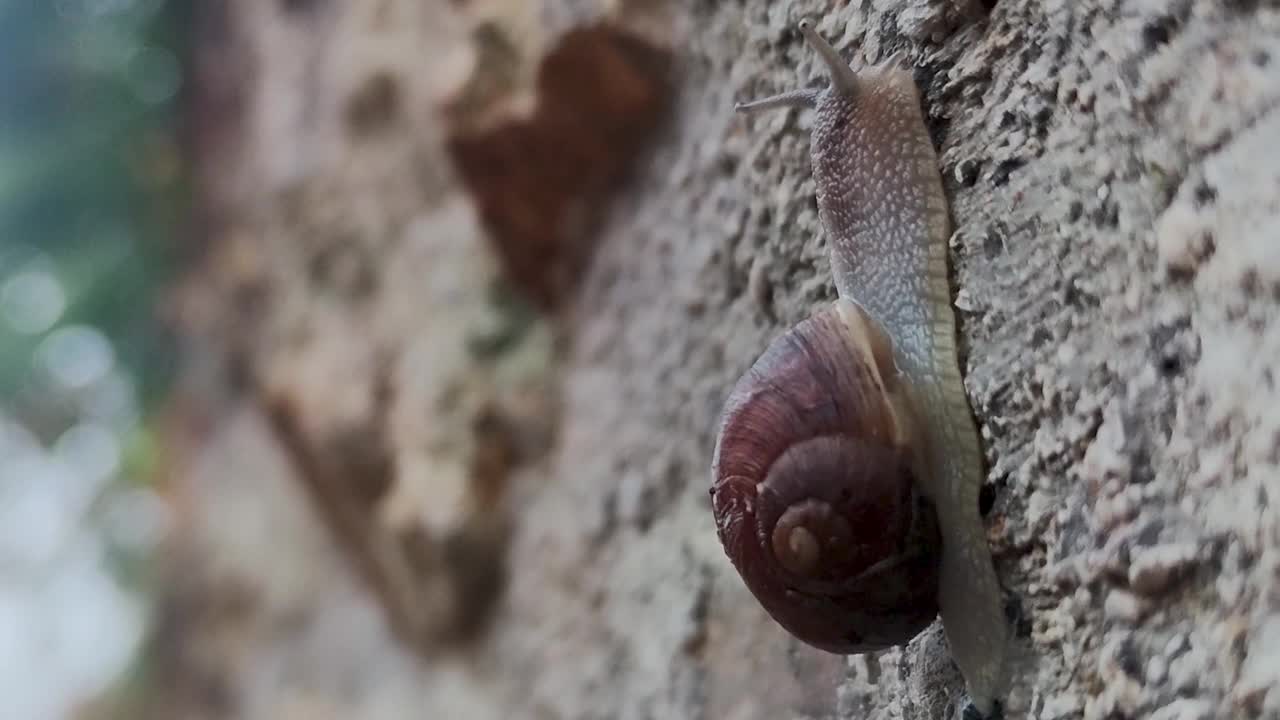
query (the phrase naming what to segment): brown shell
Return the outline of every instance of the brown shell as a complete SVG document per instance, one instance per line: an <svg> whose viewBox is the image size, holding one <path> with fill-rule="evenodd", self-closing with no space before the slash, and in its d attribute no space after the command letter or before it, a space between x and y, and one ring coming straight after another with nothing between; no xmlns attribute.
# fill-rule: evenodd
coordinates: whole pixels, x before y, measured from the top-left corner
<svg viewBox="0 0 1280 720"><path fill-rule="evenodd" d="M887 338L862 310L843 299L812 316L775 340L734 388L723 413L713 469L712 499L720 542L752 593L777 622L804 642L835 653L867 652L907 642L937 615L938 568L941 544L935 511L917 490L914 478L923 454L913 433L909 399L898 383Z"/></svg>

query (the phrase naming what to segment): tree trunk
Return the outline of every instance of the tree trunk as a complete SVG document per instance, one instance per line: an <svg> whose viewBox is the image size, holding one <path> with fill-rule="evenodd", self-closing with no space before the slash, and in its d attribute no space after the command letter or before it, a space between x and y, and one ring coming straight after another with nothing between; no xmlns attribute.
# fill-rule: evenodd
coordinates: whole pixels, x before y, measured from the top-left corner
<svg viewBox="0 0 1280 720"><path fill-rule="evenodd" d="M651 0L441 1L224 0L201 11L190 110L203 245L173 303L190 361L170 414L173 494L183 509L156 651L159 717L510 718L942 718L955 716L963 687L936 625L904 648L844 659L794 641L753 600L719 548L707 493L716 419L732 384L775 336L834 296L808 157L809 110L737 117L734 101L826 82L822 65L793 28L807 16L856 68L902 50L915 71L956 228L950 249L963 371L988 462L985 515L995 562L1016 626L1006 718L1280 718L1280 523L1269 496L1280 493L1280 111L1280 7L1270 2L1105 0L686 2Z"/></svg>

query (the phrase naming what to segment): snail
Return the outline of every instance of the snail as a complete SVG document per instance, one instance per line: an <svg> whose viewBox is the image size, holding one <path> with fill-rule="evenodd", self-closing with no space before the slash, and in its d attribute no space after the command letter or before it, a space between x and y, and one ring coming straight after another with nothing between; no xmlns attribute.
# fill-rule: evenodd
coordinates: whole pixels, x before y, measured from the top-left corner
<svg viewBox="0 0 1280 720"><path fill-rule="evenodd" d="M947 264L950 221L935 151L924 125L919 92L910 73L898 67L896 57L856 73L806 20L798 30L827 66L831 85L825 90L801 89L736 106L741 113L795 105L816 109L810 145L820 220L826 232L838 299L774 340L733 389L722 412L713 458L712 504L720 541L750 591L779 624L807 644L835 653L862 653L906 643L938 616L974 707L984 715L994 710L1001 687L1009 630L977 500L985 472L976 429L960 374Z"/></svg>

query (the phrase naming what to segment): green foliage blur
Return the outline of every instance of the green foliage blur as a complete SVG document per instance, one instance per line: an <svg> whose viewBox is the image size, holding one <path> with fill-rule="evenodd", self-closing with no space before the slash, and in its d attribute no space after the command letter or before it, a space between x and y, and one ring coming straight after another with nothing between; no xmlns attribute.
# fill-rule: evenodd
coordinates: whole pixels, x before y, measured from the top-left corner
<svg viewBox="0 0 1280 720"><path fill-rule="evenodd" d="M148 417L170 382L175 352L156 311L176 260L188 192L178 131L189 0L0 0L0 554L7 558L0 579L0 627L22 629L0 641L0 666L19 669L16 676L0 678L0 717L137 717L130 708L145 691L144 640L154 582L149 562L167 523L163 501L152 487L155 440Z"/></svg>
<svg viewBox="0 0 1280 720"><path fill-rule="evenodd" d="M58 433L68 421L37 377L35 354L40 343L57 327L80 325L96 328L111 340L115 362L128 373L144 407L159 397L170 374L173 354L155 319L157 292L167 279L174 253L174 233L185 210L183 171L176 133L176 115L181 87L186 3L161 0L0 0L0 289L16 274L39 263L61 284L63 309L54 326L42 332L23 331L0 321L0 404L43 438Z"/></svg>

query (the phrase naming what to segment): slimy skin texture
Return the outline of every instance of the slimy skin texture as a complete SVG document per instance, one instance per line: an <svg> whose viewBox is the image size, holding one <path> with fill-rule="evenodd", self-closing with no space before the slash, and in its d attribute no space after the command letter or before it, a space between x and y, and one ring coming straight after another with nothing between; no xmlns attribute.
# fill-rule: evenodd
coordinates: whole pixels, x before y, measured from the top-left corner
<svg viewBox="0 0 1280 720"><path fill-rule="evenodd" d="M806 21L799 28L827 65L833 81L828 89L797 91L737 106L740 112L790 106L814 107L816 111L811 147L819 214L828 238L834 282L841 299L858 304L892 338L893 358L904 385L911 387L925 438L925 469L920 475L921 492L935 504L942 538L938 604L948 642L975 707L984 714L991 713L1002 690L1004 657L1010 634L977 500L984 475L976 428L963 387L956 350L956 325L946 267L950 221L936 156L923 121L919 93L910 74L893 60L855 73Z"/></svg>

